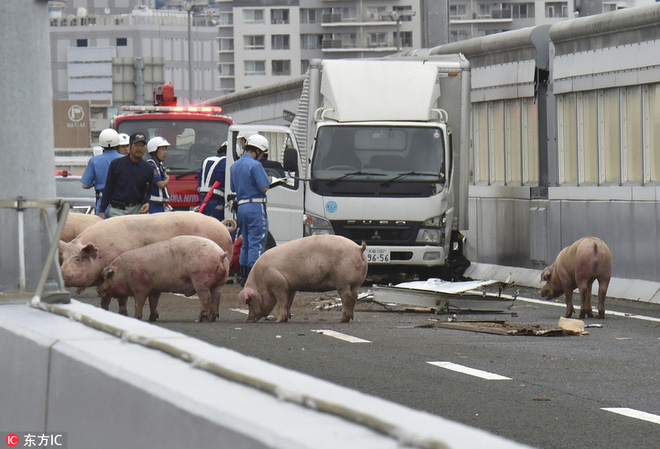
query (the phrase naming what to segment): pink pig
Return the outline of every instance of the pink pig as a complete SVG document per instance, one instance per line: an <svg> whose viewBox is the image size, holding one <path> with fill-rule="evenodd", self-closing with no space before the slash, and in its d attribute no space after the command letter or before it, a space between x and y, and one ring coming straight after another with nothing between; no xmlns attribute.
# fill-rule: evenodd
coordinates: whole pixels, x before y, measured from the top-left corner
<svg viewBox="0 0 660 449"><path fill-rule="evenodd" d="M168 239L180 235L195 235L211 239L225 251L230 259L233 251L230 229L216 219L205 215L193 212L169 212L158 214L119 216L104 220L84 230L75 239L68 243L60 241L59 247L62 258L61 271L66 286L82 288L100 284L102 270L119 255L126 251ZM107 311L111 297L105 296L100 305ZM126 304L120 301L119 313L126 315Z"/></svg>
<svg viewBox="0 0 660 449"><path fill-rule="evenodd" d="M201 310L197 323L204 320L213 321L217 318L222 287L226 281L229 269L229 260L225 251L212 241L206 238L194 236L178 236L167 240L124 252L112 261L102 272L103 281L97 288L98 293L104 296L124 298L134 295L135 303L135 318L141 319L145 299L149 297L150 313L149 321L155 321L158 317L157 306L161 292L181 293L190 296L196 293L201 300Z"/></svg>
<svg viewBox="0 0 660 449"><path fill-rule="evenodd" d="M67 216L66 222L60 239L65 242L70 242L84 230L97 223L103 221L98 215L70 212Z"/></svg>
<svg viewBox="0 0 660 449"><path fill-rule="evenodd" d="M300 290L305 291L324 291L336 289L341 297L343 310L340 322L347 322L353 318L359 287L364 283L367 272L367 262L364 253L366 245L363 241L361 246L344 237L331 235L319 235L294 240L268 250L258 259L248 276L244 289L238 295L239 302L246 303L249 309L248 321L255 322L269 314L277 303L278 307L278 322L287 321L291 316L291 306L296 292Z"/></svg>
<svg viewBox="0 0 660 449"><path fill-rule="evenodd" d="M598 293L598 318L604 319L605 313L605 299L611 276L612 256L609 248L603 241L595 237L586 237L580 239L560 252L553 264L542 272L541 280L546 282L540 293L544 297L552 299L564 294L567 308L565 318L571 317L574 311L572 296L574 288L579 288L581 303L579 318L593 317L591 302L592 283L597 279L599 284Z"/></svg>

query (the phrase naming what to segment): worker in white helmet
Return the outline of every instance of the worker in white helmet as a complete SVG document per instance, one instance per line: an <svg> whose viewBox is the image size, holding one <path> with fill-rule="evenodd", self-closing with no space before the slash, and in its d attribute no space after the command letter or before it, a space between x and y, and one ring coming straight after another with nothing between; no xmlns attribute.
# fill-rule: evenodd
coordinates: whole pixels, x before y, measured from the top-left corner
<svg viewBox="0 0 660 449"><path fill-rule="evenodd" d="M263 136L256 134L248 137L243 155L230 167L231 179L231 190L236 192L238 226L243 239L240 256L241 285L243 285L252 267L258 258L265 250L268 232L268 222L266 210L266 192L270 185L270 179L259 160L268 152L268 140Z"/></svg>
<svg viewBox="0 0 660 449"><path fill-rule="evenodd" d="M219 147L217 151L217 155L207 157L203 162L198 175L198 185L197 190L201 197L200 212L206 215L211 216L221 221L225 218L224 208L225 204L224 198L225 190L226 156L228 143L226 140Z"/></svg>
<svg viewBox="0 0 660 449"><path fill-rule="evenodd" d="M166 203L169 201L170 197L167 187L169 181L169 177L163 164L164 161L167 156L167 151L170 144L167 140L159 136L157 136L150 139L147 144L147 151L152 157L146 161L152 166L154 173L154 178L151 187L151 191L149 201L149 213L155 213L164 212Z"/></svg>
<svg viewBox="0 0 660 449"><path fill-rule="evenodd" d="M130 139L129 135L125 133L119 133L119 138L120 144L119 142L118 152L123 155L127 155L129 153Z"/></svg>
<svg viewBox="0 0 660 449"><path fill-rule="evenodd" d="M88 164L80 180L84 189L95 188L96 196L96 208L95 213L99 216L102 193L106 183L108 168L111 161L122 156L117 150L120 143L119 135L114 129L108 128L100 132L99 139L99 145L102 149L102 153L94 156L89 159Z"/></svg>

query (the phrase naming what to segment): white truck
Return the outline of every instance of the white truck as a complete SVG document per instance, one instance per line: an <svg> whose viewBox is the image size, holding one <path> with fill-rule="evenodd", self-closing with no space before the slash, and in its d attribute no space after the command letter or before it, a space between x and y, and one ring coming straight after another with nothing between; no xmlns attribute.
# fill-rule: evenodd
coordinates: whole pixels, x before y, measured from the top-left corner
<svg viewBox="0 0 660 449"><path fill-rule="evenodd" d="M441 276L440 270L448 266L452 249L460 246L458 230L468 228L468 165L470 86L470 64L461 54L370 60L313 60L291 129L261 129L251 126L248 132L283 133L278 145L286 148L280 158L284 163L287 181L268 191L268 211L272 244L303 236L318 234L338 234L357 242L366 241L370 271L400 271L415 272L422 276ZM231 140L246 127L234 124L230 129ZM238 155L228 155L228 165ZM296 223L302 217L302 224Z"/></svg>

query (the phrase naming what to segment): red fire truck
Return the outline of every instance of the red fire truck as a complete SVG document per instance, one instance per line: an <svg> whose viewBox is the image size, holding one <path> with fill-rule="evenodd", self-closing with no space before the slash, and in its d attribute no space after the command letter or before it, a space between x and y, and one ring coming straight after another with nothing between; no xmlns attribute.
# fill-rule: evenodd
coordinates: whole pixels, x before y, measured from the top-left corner
<svg viewBox="0 0 660 449"><path fill-rule="evenodd" d="M222 108L207 106L178 106L172 85L168 84L154 88L154 106L123 106L125 114L114 117L114 128L120 133L132 134L138 132L144 133L148 139L157 136L165 138L170 144L167 157L164 163L170 176L168 188L172 199L168 204L175 210L189 210L200 204L200 198L197 192L198 172L204 159L209 156L215 155L220 145L227 139L228 129L232 122L231 118L221 115ZM144 158L151 157L148 153Z"/></svg>

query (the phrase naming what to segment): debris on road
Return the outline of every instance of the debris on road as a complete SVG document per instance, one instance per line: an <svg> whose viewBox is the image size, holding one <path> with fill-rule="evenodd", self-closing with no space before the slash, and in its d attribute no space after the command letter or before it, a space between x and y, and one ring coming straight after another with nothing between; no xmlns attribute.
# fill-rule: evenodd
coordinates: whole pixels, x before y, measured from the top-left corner
<svg viewBox="0 0 660 449"><path fill-rule="evenodd" d="M433 308L439 313L470 311L489 312L503 312L510 310L518 294L510 298L500 296L505 287L511 286L496 280L457 282L452 282L432 278L425 281L406 282L394 285L373 285L373 301L377 303L405 305ZM486 287L498 286L498 293L487 292Z"/></svg>
<svg viewBox="0 0 660 449"><path fill-rule="evenodd" d="M572 319L560 318L557 328L547 328L540 325L520 324L508 324L501 320L475 320L457 321L455 316L445 321L437 321L417 326L419 328L443 328L500 335L531 336L556 336L579 335L589 335L589 332L584 331L584 322Z"/></svg>
<svg viewBox="0 0 660 449"><path fill-rule="evenodd" d="M499 322L479 321L459 322L461 321L443 322L439 321L418 326L420 328L444 328L499 335L532 336L561 336L565 334L560 328L544 328L539 325L522 325L510 324Z"/></svg>
<svg viewBox="0 0 660 449"><path fill-rule="evenodd" d="M581 320L562 317L560 317L558 323L559 328L566 334L579 335L588 335L589 333L584 331L585 327L585 323Z"/></svg>

